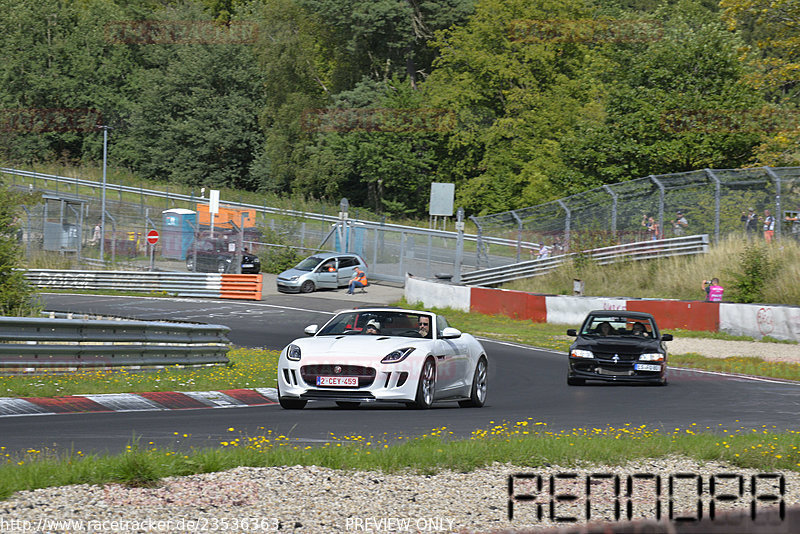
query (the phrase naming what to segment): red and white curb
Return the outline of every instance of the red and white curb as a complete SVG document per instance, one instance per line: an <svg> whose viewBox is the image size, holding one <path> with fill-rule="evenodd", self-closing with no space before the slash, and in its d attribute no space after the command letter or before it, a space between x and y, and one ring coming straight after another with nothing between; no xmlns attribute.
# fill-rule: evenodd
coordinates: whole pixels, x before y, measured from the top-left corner
<svg viewBox="0 0 800 534"><path fill-rule="evenodd" d="M277 390L273 388L256 388L195 392L162 392L97 394L57 397L34 397L22 398L0 397L0 417L64 414L69 413L154 411L217 408L224 408L271 405L277 403Z"/></svg>

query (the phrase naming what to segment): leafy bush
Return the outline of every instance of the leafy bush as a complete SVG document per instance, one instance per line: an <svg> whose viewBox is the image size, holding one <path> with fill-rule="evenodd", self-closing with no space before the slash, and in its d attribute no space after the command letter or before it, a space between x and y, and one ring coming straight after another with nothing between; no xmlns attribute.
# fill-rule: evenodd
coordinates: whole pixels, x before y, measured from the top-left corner
<svg viewBox="0 0 800 534"><path fill-rule="evenodd" d="M20 194L3 187L0 191L0 315L9 316L28 316L38 311L36 293L32 287L27 281L22 272L13 270L19 267L20 251L20 223L17 213L19 206L23 204Z"/></svg>
<svg viewBox="0 0 800 534"><path fill-rule="evenodd" d="M305 256L299 253L297 249L290 247L276 247L270 249L264 253L260 254L262 272L277 274L294 266Z"/></svg>
<svg viewBox="0 0 800 534"><path fill-rule="evenodd" d="M739 270L729 270L729 275L733 278L732 291L733 300L744 303L763 302L763 292L768 281L773 279L776 267L770 259L766 248L758 244L751 243L746 245L740 256Z"/></svg>

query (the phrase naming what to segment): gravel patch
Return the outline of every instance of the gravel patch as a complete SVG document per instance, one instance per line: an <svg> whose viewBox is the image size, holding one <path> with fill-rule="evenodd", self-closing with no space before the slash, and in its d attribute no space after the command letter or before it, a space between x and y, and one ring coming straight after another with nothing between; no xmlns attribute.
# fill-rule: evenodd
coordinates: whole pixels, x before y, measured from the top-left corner
<svg viewBox="0 0 800 534"><path fill-rule="evenodd" d="M800 344L791 344L745 341L733 341L704 338L688 338L682 337L666 343L670 354L680 354L695 353L706 357L715 358L738 357L754 357L763 359L767 361L776 361L800 363Z"/></svg>
<svg viewBox="0 0 800 534"><path fill-rule="evenodd" d="M5 532L201 532L205 531L330 533L335 532L473 532L531 530L572 524L549 519L549 475L577 474L577 479L556 479L555 492L578 495L577 501L557 503L556 515L586 521L586 476L599 473L612 474L611 478L592 477L590 509L591 521L614 519L614 502L622 504L622 519L626 519L626 480L633 477L632 519L656 519L656 506L660 506L662 518L668 518L671 499L674 516L696 517L698 497L704 506L710 504L709 483L715 474L718 488L735 494L739 475L744 482L745 496L730 503L717 502L717 512L750 509L750 477L760 472L715 462L700 463L682 456L662 459L634 461L624 466L591 465L579 469L554 466L535 468L498 464L467 473L444 471L434 475L391 474L369 471L344 471L318 467L238 468L225 472L164 479L158 488L130 488L114 484L100 486L78 485L20 492L0 504L0 531ZM800 473L784 472L786 507L800 505ZM759 494L779 493L778 474L774 479L759 479ZM514 519L509 521L509 477L514 476ZM535 479L519 478L520 473L543 477L543 491L536 490ZM695 478L674 479L673 495L668 495L669 477L689 473ZM634 477L641 474L661 476L660 499L656 491L655 478ZM621 479L620 497L615 497L613 474ZM536 501L524 501L515 497L526 494L536 495ZM703 495L697 496L697 479L702 481ZM65 528L60 528L56 521L74 521ZM727 483L719 475L723 473L734 475ZM543 505L543 517L537 517L538 503ZM9 528L13 519L19 528Z"/></svg>

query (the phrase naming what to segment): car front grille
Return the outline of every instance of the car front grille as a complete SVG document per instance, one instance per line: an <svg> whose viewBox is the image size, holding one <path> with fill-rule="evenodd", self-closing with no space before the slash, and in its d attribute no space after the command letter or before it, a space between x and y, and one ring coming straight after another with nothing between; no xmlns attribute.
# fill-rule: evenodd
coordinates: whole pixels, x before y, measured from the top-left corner
<svg viewBox="0 0 800 534"><path fill-rule="evenodd" d="M376 376L376 370L370 367L350 365L322 364L320 365L310 365L301 367L301 378L308 384L316 387L316 378L319 376L354 376L358 377L358 388L368 387L372 384ZM338 372L336 368L341 368Z"/></svg>
<svg viewBox="0 0 800 534"><path fill-rule="evenodd" d="M351 390L352 391L342 390L325 390L315 389L313 390L309 390L299 396L301 399L310 400L333 400L356 401L366 402L375 400L375 398L370 392Z"/></svg>
<svg viewBox="0 0 800 534"><path fill-rule="evenodd" d="M598 352L594 352L595 359L607 360L614 361L614 357L617 356L618 357L618 361L623 362L634 361L638 360L640 353L628 353Z"/></svg>

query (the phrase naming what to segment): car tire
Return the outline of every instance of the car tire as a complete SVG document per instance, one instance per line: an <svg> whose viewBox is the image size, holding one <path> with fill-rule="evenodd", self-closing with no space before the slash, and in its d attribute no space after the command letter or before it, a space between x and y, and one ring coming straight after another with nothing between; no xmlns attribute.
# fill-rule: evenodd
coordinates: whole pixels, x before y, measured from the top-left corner
<svg viewBox="0 0 800 534"><path fill-rule="evenodd" d="M488 385L488 367L486 359L482 357L479 360L474 372L469 400L459 401L459 407L474 407L478 408L483 407L486 397Z"/></svg>
<svg viewBox="0 0 800 534"><path fill-rule="evenodd" d="M570 386L581 386L585 384L585 380L584 379L576 378L573 377L568 375L567 380L567 384Z"/></svg>
<svg viewBox="0 0 800 534"><path fill-rule="evenodd" d="M282 397L280 393L280 389L278 387L278 397L280 406L285 409L290 410L298 410L303 409L306 405L308 401L300 399L293 399Z"/></svg>
<svg viewBox="0 0 800 534"><path fill-rule="evenodd" d="M220 261L217 266L217 272L221 274L227 273L229 267L228 263L224 261Z"/></svg>
<svg viewBox="0 0 800 534"><path fill-rule="evenodd" d="M310 293L314 291L315 290L315 286L314 282L310 280L306 280L301 284L300 288L300 292L303 293Z"/></svg>
<svg viewBox="0 0 800 534"><path fill-rule="evenodd" d="M424 363L421 370L414 403L413 406L418 409L427 409L431 407L435 391L436 373L436 368L433 358L428 358Z"/></svg>
<svg viewBox="0 0 800 534"><path fill-rule="evenodd" d="M360 402L352 401L336 401L337 406L341 408L348 409L354 409L359 407L360 406Z"/></svg>

